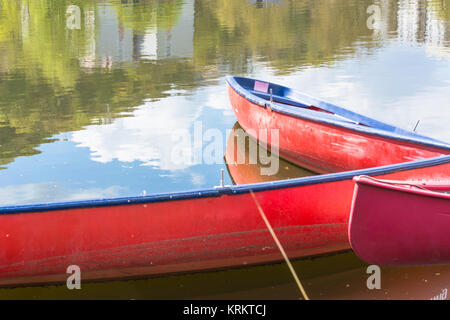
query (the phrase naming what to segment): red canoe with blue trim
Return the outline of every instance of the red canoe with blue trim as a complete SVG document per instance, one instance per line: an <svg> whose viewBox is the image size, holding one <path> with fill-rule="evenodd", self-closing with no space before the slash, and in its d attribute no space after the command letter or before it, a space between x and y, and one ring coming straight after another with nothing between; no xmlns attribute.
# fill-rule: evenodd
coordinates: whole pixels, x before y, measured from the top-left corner
<svg viewBox="0 0 450 320"><path fill-rule="evenodd" d="M277 262L283 259L258 211L252 192L267 217L286 252L290 258L302 258L349 249L347 230L354 185L353 176L370 175L382 179L411 180L450 179L450 155L431 159L349 172L279 181L131 198L105 199L47 204L0 207L0 286L12 286L38 284L65 283L68 276L65 272L70 264L80 266L82 281L140 278L169 274L228 268L251 264Z"/></svg>
<svg viewBox="0 0 450 320"><path fill-rule="evenodd" d="M412 265L443 264L450 264L450 180L435 182L431 181L424 183L401 181L385 181L367 177L355 177L356 182L349 227L349 238L352 248L359 257L369 263L385 266Z"/></svg>
<svg viewBox="0 0 450 320"><path fill-rule="evenodd" d="M246 132L253 136L261 143L273 148L277 148L281 157L300 166L319 173L327 173L361 169L430 158L445 154L450 154L450 143L440 141L378 121L350 111L319 99L308 96L286 87L267 82L247 78L230 76L226 78L230 102L239 123ZM278 130L279 141L272 144L272 130Z"/></svg>

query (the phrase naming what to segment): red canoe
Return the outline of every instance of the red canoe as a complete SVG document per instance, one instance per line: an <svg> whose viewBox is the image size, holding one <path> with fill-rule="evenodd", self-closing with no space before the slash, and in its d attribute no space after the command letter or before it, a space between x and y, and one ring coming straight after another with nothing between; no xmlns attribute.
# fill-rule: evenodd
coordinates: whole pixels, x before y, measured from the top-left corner
<svg viewBox="0 0 450 320"><path fill-rule="evenodd" d="M352 248L359 257L367 262L380 265L411 265L444 264L450 263L450 193L450 179L447 184L420 183L413 184L406 182L382 181L367 177L357 177L349 227L349 238Z"/></svg>
<svg viewBox="0 0 450 320"><path fill-rule="evenodd" d="M257 209L256 203L249 192L253 193L290 258L307 257L349 248L347 233L349 215L354 185L353 176L370 175L385 179L450 179L450 155L436 158L357 171L271 182L141 197L2 207L0 213L0 286L11 286L37 284L64 283L67 279L66 269L70 265L78 265L81 269L81 281L138 278L156 275L233 267L242 265L283 261Z"/></svg>
<svg viewBox="0 0 450 320"><path fill-rule="evenodd" d="M257 80L239 77L227 77L228 92L232 107L240 125L263 144L278 148L280 156L295 164L319 173L327 173L368 168L434 157L444 154L450 154L450 145L445 142L438 141L358 114L315 98L310 97L283 86ZM273 130L278 130L278 143L274 137Z"/></svg>

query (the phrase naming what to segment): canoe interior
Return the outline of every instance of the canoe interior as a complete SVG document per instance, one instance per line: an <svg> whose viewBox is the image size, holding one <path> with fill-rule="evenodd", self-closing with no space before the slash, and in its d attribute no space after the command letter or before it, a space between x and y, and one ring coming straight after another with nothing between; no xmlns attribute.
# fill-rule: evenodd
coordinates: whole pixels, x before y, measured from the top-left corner
<svg viewBox="0 0 450 320"><path fill-rule="evenodd" d="M361 183L379 187L381 188L390 189L407 192L420 193L426 192L428 196L435 196L442 197L443 193L450 200L448 196L450 192L450 184L444 181L436 183L434 182L421 183L405 181L398 181L380 180L369 177L356 177L354 180L361 184Z"/></svg>
<svg viewBox="0 0 450 320"><path fill-rule="evenodd" d="M432 191L439 193L443 193L448 194L450 193L450 185L424 185L424 188L429 190Z"/></svg>
<svg viewBox="0 0 450 320"><path fill-rule="evenodd" d="M251 79L245 78L238 78L237 76L236 80L240 85L250 93L262 99L276 103L305 109L306 112L310 111L311 115L321 116L321 118L325 118L362 125L362 124L347 118L341 116L331 111L315 106L309 101L296 95L294 91L289 88L271 83Z"/></svg>
<svg viewBox="0 0 450 320"><path fill-rule="evenodd" d="M437 143L442 144L448 147L448 143L415 133L362 115L338 106L304 94L287 87L272 83L248 78L231 76L227 78L228 84L241 95L250 101L263 106L269 106L276 111L284 111L291 110L298 114L301 110L301 115L311 118L315 118L320 121L331 121L338 124L347 125L352 125L358 127L367 127L393 134L400 135L411 139L418 139L432 143Z"/></svg>
<svg viewBox="0 0 450 320"><path fill-rule="evenodd" d="M450 186L424 186L423 188L430 191L434 192L437 195L443 194L446 195L450 194Z"/></svg>

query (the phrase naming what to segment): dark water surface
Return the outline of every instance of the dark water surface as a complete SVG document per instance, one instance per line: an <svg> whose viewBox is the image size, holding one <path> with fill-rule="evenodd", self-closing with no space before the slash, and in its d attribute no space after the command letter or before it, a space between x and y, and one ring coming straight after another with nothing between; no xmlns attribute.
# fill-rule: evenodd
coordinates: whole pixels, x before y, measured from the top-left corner
<svg viewBox="0 0 450 320"><path fill-rule="evenodd" d="M223 158L227 136L236 121L228 100L224 78L230 74L248 76L279 83L407 129L412 129L420 119L417 132L450 142L450 0L337 0L266 0L184 0L106 1L0 0L0 205L139 195L218 186L221 168L227 170ZM137 289L117 290L130 293L115 297L227 297L224 290L232 297L273 297L264 288L273 288L280 298L295 298L297 293L289 273L281 265L256 269L278 279L273 284L255 270L252 283L246 282L248 270L209 274L216 283L234 278L240 284L216 290L196 284L196 292L177 288L182 282L196 283L197 277L159 279L148 282L129 282ZM208 131L223 147L214 150L214 161L180 161L174 152L182 135L189 137L186 149L192 153L195 136L200 131L201 155L208 148ZM360 264L358 277L367 277L362 263L349 253L351 263ZM283 174L287 178L309 174L301 170L294 170L297 174ZM338 262L339 270L322 272L330 277L347 264ZM110 296L111 290L98 289L98 295ZM330 297L346 296L338 289ZM156 291L147 288L150 284L160 288ZM226 184L232 183L232 177L226 176Z"/></svg>
<svg viewBox="0 0 450 320"><path fill-rule="evenodd" d="M81 283L81 290L68 290L66 286L55 286L6 289L0 289L0 299L225 299L229 300L244 299L298 300L303 298L292 277L286 264L281 263L272 265L244 267L230 270L182 275L140 280L97 283ZM450 283L450 266L405 267L399 268L381 268L381 289L368 290L366 283L371 274L367 274L367 264L363 263L351 251L324 257L294 261L293 266L298 274L310 299L384 299L448 299L448 290Z"/></svg>

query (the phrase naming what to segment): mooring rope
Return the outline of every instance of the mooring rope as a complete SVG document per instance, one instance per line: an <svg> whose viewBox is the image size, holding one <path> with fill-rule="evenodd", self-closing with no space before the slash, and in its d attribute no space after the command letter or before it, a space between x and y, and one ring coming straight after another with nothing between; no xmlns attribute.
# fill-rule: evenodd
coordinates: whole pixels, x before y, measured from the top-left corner
<svg viewBox="0 0 450 320"><path fill-rule="evenodd" d="M268 220L262 208L256 198L256 197L251 189L250 193L256 205L261 216L267 227L283 257L290 270L293 277L302 295L305 300L310 300L302 284L298 277L296 272L291 263L286 253Z"/></svg>
<svg viewBox="0 0 450 320"><path fill-rule="evenodd" d="M363 175L359 177L361 177L365 178L379 182L394 185L400 185L414 187L427 191L432 191L422 186L414 184L415 183L407 183L398 181L386 180L378 179L370 176L364 175Z"/></svg>

